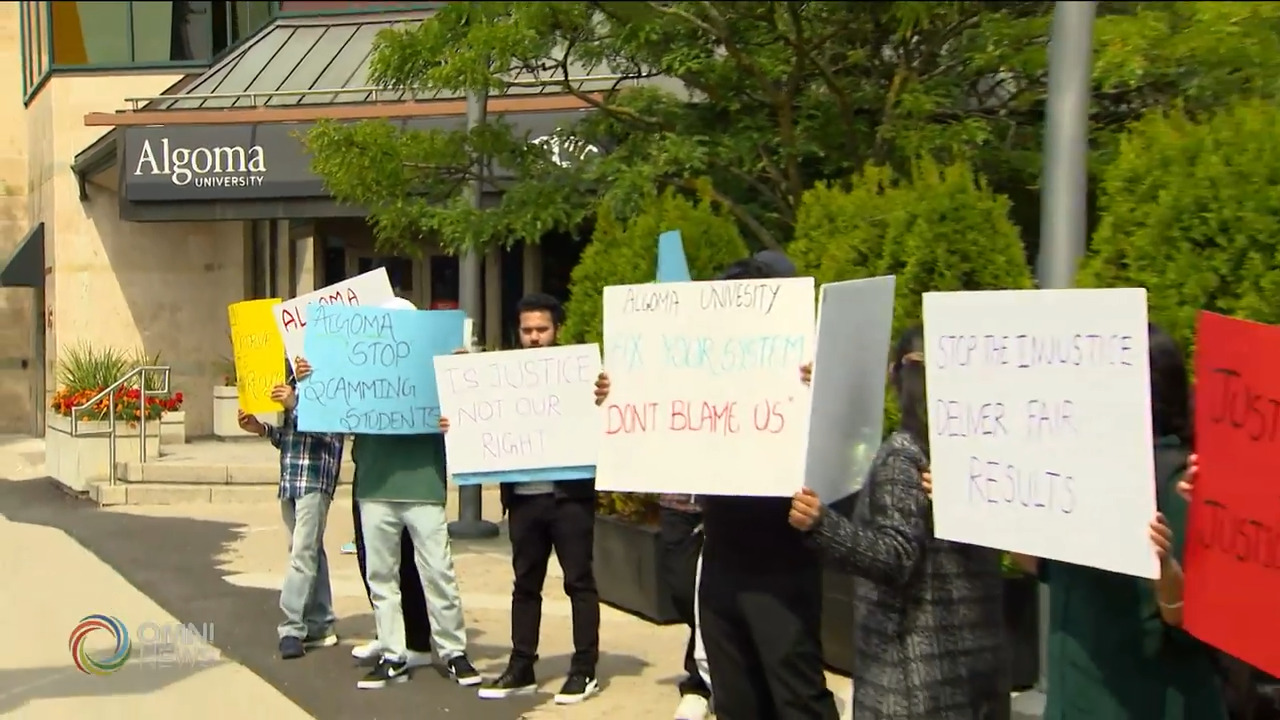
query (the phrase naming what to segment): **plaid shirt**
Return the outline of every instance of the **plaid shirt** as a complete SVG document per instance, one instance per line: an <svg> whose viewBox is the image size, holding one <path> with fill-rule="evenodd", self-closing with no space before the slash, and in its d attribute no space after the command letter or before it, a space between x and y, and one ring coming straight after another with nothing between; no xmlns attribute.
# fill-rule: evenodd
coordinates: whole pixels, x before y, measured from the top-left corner
<svg viewBox="0 0 1280 720"><path fill-rule="evenodd" d="M282 426L266 425L266 436L275 448L280 449L280 481L278 497L282 499L297 499L314 492L323 492L331 497L335 493L343 452L344 436L340 434L302 432L297 430L296 413L286 409Z"/></svg>

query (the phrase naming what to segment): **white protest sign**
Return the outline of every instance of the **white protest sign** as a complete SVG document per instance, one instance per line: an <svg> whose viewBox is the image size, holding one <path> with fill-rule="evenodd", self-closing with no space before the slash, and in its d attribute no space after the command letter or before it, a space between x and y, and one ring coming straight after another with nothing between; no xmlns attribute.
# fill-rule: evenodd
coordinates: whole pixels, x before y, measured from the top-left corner
<svg viewBox="0 0 1280 720"><path fill-rule="evenodd" d="M814 327L814 286L812 278L774 279L669 283L606 287L603 295L605 366L611 381L597 471L597 489L632 492L671 492L710 495L789 496L802 485L810 396L800 379L800 366L812 358Z"/></svg>
<svg viewBox="0 0 1280 720"><path fill-rule="evenodd" d="M1147 578L1158 577L1158 564L1147 531L1156 510L1150 395L1146 290L1140 289L925 293L923 308L935 536L939 538L1000 549Z"/></svg>
<svg viewBox="0 0 1280 720"><path fill-rule="evenodd" d="M304 341L307 307L312 303L377 307L395 297L385 266L370 271L280 303L272 309L290 361L294 358L304 355Z"/></svg>
<svg viewBox="0 0 1280 720"><path fill-rule="evenodd" d="M887 276L822 285L819 291L818 324L812 384L812 403L805 470L805 484L827 503L837 502L860 489L882 440L886 374L894 308L895 277Z"/></svg>
<svg viewBox="0 0 1280 720"><path fill-rule="evenodd" d="M602 411L595 405L594 387L601 365L599 346L594 344L496 352L447 355L434 358L442 415L451 422L445 437L449 468L452 473L479 473L595 465L602 428Z"/></svg>

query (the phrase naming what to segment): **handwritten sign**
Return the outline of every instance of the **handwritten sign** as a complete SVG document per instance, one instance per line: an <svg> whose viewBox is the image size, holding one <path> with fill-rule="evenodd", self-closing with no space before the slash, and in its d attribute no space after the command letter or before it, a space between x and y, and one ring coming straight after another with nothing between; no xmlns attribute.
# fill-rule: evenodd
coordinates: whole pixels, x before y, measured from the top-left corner
<svg viewBox="0 0 1280 720"><path fill-rule="evenodd" d="M895 277L887 276L822 285L819 291L818 325L812 385L812 402L805 469L805 484L827 503L839 501L861 488L882 439L885 392L885 375L893 322Z"/></svg>
<svg viewBox="0 0 1280 720"><path fill-rule="evenodd" d="M595 465L601 431L601 410L595 406L593 390L600 368L600 350L596 344L435 357L434 363L439 385L441 414L451 420L446 440L450 469L455 473L476 473Z"/></svg>
<svg viewBox="0 0 1280 720"><path fill-rule="evenodd" d="M285 382L285 349L274 323L272 311L281 301L277 298L238 302L227 306L236 375L236 382L240 409L249 414L275 413L283 409L280 405L270 399L271 389Z"/></svg>
<svg viewBox="0 0 1280 720"><path fill-rule="evenodd" d="M1158 577L1158 564L1148 537L1148 526L1156 512L1151 422L1146 293L1141 289L924 293L923 308L935 535L940 538L1011 551L1148 578Z"/></svg>
<svg viewBox="0 0 1280 720"><path fill-rule="evenodd" d="M1274 611L1280 594L1280 494L1276 479L1280 468L1280 376L1276 369L1280 360L1280 328L1201 312L1197 331L1195 429L1199 468L1184 549L1184 623L1187 630L1208 643L1272 675L1280 675L1280 620Z"/></svg>
<svg viewBox="0 0 1280 720"><path fill-rule="evenodd" d="M454 351L462 345L464 313L460 311L420 311L317 304L309 307L305 353L314 373L299 384L298 425L302 431L371 434L421 434L438 432L439 404L432 357Z"/></svg>
<svg viewBox="0 0 1280 720"><path fill-rule="evenodd" d="M275 320L290 360L299 356L305 356L305 334L308 319L307 310L312 304L377 307L395 297L385 266L373 270L278 304L274 310Z"/></svg>
<svg viewBox="0 0 1280 720"><path fill-rule="evenodd" d="M812 356L814 329L814 286L812 278L651 284L607 287L604 292L605 365L613 385L605 409L605 428L597 468L597 487L602 490L641 492L672 492L714 495L788 496L801 486L811 397L799 378L799 367Z"/></svg>

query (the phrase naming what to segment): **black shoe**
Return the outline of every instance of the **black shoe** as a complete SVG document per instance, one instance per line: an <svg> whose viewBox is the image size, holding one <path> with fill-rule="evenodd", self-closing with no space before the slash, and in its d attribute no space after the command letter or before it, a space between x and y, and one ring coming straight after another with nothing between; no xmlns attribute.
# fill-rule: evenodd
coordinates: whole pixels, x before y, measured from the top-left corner
<svg viewBox="0 0 1280 720"><path fill-rule="evenodd" d="M482 678L465 654L452 657L446 664L450 675L460 686L472 686L482 683Z"/></svg>
<svg viewBox="0 0 1280 720"><path fill-rule="evenodd" d="M599 684L595 678L585 674L571 674L566 680L561 689L554 697L554 703L564 705L581 703L599 692Z"/></svg>
<svg viewBox="0 0 1280 720"><path fill-rule="evenodd" d="M279 651L282 659L295 659L305 656L305 649L303 639L290 636L279 639Z"/></svg>
<svg viewBox="0 0 1280 720"><path fill-rule="evenodd" d="M406 661L396 661L383 657L371 671L356 684L359 689L380 689L385 687L389 684L406 682L409 678L409 670Z"/></svg>
<svg viewBox="0 0 1280 720"><path fill-rule="evenodd" d="M531 667L517 667L509 665L500 677L494 680L485 682L478 692L479 699L502 699L514 696L534 694L537 689L537 680Z"/></svg>

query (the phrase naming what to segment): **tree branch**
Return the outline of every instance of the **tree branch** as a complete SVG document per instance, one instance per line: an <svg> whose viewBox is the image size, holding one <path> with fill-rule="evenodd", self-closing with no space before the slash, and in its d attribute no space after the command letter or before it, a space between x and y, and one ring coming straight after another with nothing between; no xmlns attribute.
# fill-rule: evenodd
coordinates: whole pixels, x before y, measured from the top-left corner
<svg viewBox="0 0 1280 720"><path fill-rule="evenodd" d="M698 193L705 193L710 196L712 200L724 206L740 222L768 249L778 250L782 249L780 244L770 231L745 209L728 197L709 185L700 185L694 178L687 178L675 179L663 178L664 183Z"/></svg>

